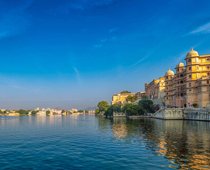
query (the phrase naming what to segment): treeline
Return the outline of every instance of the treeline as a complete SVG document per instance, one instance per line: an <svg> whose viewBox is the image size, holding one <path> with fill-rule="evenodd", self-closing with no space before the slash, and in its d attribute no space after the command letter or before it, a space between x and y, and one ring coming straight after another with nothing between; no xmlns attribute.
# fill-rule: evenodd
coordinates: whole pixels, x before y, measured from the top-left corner
<svg viewBox="0 0 210 170"><path fill-rule="evenodd" d="M7 110L3 110L5 111L0 110L0 114L4 114L13 113L11 112L19 113L21 115L29 115L30 114L34 115L39 111L31 110L25 110L21 109L19 110L12 110L14 111Z"/></svg>
<svg viewBox="0 0 210 170"><path fill-rule="evenodd" d="M152 100L149 100L145 98L146 99L143 99L138 102L128 102L124 104L118 104L108 105L110 104L106 101L103 101L99 102L97 106L96 113L97 114L103 115L107 117L112 117L114 113L123 113L127 115L125 116L134 116L145 115L149 113L155 113L158 109L159 111L159 106L155 105L154 104Z"/></svg>

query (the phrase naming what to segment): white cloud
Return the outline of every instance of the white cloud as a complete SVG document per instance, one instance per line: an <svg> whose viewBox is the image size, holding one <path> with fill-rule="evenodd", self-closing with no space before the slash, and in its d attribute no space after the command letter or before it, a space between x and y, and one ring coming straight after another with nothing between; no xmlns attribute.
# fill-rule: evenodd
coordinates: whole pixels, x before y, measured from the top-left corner
<svg viewBox="0 0 210 170"><path fill-rule="evenodd" d="M138 65L142 63L148 58L152 55L150 54L147 55L141 58L129 67L133 68L131 67L136 67Z"/></svg>
<svg viewBox="0 0 210 170"><path fill-rule="evenodd" d="M194 30L189 33L191 34L204 33L210 33L210 22L208 23L207 23L203 25L200 26Z"/></svg>
<svg viewBox="0 0 210 170"><path fill-rule="evenodd" d="M80 73L77 67L72 67L72 68L74 71L76 79L78 84L81 84L82 80L81 79Z"/></svg>

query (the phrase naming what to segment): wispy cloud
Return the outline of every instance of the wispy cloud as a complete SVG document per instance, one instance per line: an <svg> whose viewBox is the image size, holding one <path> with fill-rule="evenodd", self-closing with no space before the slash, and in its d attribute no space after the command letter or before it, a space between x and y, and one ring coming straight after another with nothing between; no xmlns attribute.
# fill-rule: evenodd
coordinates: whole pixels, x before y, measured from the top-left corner
<svg viewBox="0 0 210 170"><path fill-rule="evenodd" d="M149 53L142 57L134 63L128 67L130 68L134 68L140 64L141 64L147 60L147 59L153 55L154 51L153 49L153 51Z"/></svg>
<svg viewBox="0 0 210 170"><path fill-rule="evenodd" d="M129 67L134 67L144 62L147 58L151 56L151 54L149 54L141 58L133 64Z"/></svg>
<svg viewBox="0 0 210 170"><path fill-rule="evenodd" d="M72 8L74 8L82 10L94 7L108 5L112 4L114 1L115 0L77 0L70 3L70 4Z"/></svg>
<svg viewBox="0 0 210 170"><path fill-rule="evenodd" d="M135 67L142 63L149 58L160 48L161 44L158 44L158 45L150 50L150 52L148 52L145 56L141 57L141 58L131 65L130 64L131 69L133 67Z"/></svg>
<svg viewBox="0 0 210 170"><path fill-rule="evenodd" d="M109 30L110 35L112 33L113 33L117 32L119 28L115 27L111 28Z"/></svg>
<svg viewBox="0 0 210 170"><path fill-rule="evenodd" d="M93 48L102 48L106 43L115 41L116 39L117 41L117 37L116 36L112 36L108 38L106 38L99 40L99 42L93 45Z"/></svg>
<svg viewBox="0 0 210 170"><path fill-rule="evenodd" d="M93 47L94 48L98 49L96 48L102 48L103 46L103 44L101 43L97 44L94 44Z"/></svg>
<svg viewBox="0 0 210 170"><path fill-rule="evenodd" d="M107 34L108 34L106 38L104 38L100 39L97 43L93 45L93 48L101 48L107 43L109 43L117 40L118 39L116 35L116 32L120 29L116 27L112 27L114 28L111 28L107 30Z"/></svg>
<svg viewBox="0 0 210 170"><path fill-rule="evenodd" d="M198 27L189 33L192 34L205 33L210 33L210 22L207 23Z"/></svg>
<svg viewBox="0 0 210 170"><path fill-rule="evenodd" d="M16 15L15 13L11 13L3 17L0 21L0 39L3 38L8 37L19 34L20 33L24 31L29 25L29 21L27 17L23 15Z"/></svg>
<svg viewBox="0 0 210 170"><path fill-rule="evenodd" d="M77 82L79 85L83 82L82 81L80 73L77 67L72 67L73 71L74 71Z"/></svg>
<svg viewBox="0 0 210 170"><path fill-rule="evenodd" d="M1 17L0 20L0 39L8 37L19 34L20 33L26 29L29 25L30 20L28 15L25 13L25 9L29 7L32 3L34 1L30 0L26 1L26 0L24 1L20 1L22 2L18 4L16 8L9 6L9 10L0 12ZM2 6L1 5L0 10L4 8L4 6Z"/></svg>

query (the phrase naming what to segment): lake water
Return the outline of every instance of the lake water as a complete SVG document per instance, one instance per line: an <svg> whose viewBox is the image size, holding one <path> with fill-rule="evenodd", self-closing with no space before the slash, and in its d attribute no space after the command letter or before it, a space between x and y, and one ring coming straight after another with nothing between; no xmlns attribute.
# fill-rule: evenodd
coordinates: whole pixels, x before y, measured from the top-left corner
<svg viewBox="0 0 210 170"><path fill-rule="evenodd" d="M151 119L132 120L128 120L121 118L110 120L95 117L95 116L82 116L69 116L63 117L59 116L43 117L0 117L0 169L79 169L121 169L153 169L210 169L210 122L188 121L167 121Z"/></svg>

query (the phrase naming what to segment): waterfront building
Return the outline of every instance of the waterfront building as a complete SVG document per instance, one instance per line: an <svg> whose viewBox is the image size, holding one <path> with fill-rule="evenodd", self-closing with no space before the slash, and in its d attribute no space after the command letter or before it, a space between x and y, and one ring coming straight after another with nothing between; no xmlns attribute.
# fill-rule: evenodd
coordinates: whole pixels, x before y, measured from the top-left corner
<svg viewBox="0 0 210 170"><path fill-rule="evenodd" d="M192 49L191 51L187 53L185 60L186 62L186 67L183 62L178 64L175 69L175 73L170 68L166 73L161 82L160 79L154 80L150 83L145 85L146 94L148 98L153 100L158 99L164 98L164 105L171 107L205 107L209 106L210 102L210 54L201 55L196 51Z"/></svg>
<svg viewBox="0 0 210 170"><path fill-rule="evenodd" d="M210 100L210 82L209 84L210 76L210 54L204 55L199 55L198 52L192 49L187 55L185 59L187 64L186 69L186 84L187 94L186 103L189 105L197 105L200 107L205 107L209 104Z"/></svg>
<svg viewBox="0 0 210 170"><path fill-rule="evenodd" d="M138 101L146 97L146 93L144 92L137 92L135 95Z"/></svg>
<svg viewBox="0 0 210 170"><path fill-rule="evenodd" d="M148 83L145 84L145 95L150 99L154 101L155 103L160 104L164 102L165 92L165 77L161 77L158 79L154 79L152 82Z"/></svg>
<svg viewBox="0 0 210 170"><path fill-rule="evenodd" d="M135 96L135 93L131 93L126 91L124 92L123 92L116 94L112 96L112 105L115 104L125 104L127 101L126 100L128 96Z"/></svg>
<svg viewBox="0 0 210 170"><path fill-rule="evenodd" d="M165 75L165 104L168 106L185 107L186 107L186 71L184 63L179 63L176 67L176 73L169 69Z"/></svg>

